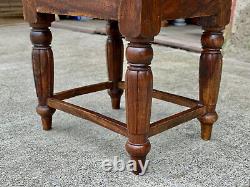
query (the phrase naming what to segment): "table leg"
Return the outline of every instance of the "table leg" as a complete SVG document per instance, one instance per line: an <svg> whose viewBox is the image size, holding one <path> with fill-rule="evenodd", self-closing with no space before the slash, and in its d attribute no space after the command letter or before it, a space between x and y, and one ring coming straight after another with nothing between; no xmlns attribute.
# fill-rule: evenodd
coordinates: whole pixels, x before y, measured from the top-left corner
<svg viewBox="0 0 250 187"><path fill-rule="evenodd" d="M38 22L31 24L32 29L30 34L31 40L33 44L32 57L32 62L34 78L36 90L37 95L38 99L37 113L41 116L42 124L44 130L50 130L52 125L52 116L55 110L47 106L47 98L53 96L54 78L54 70L53 53L50 46L52 40L52 36L51 32L49 28L51 25L50 19L51 15L39 14L38 17Z"/></svg>
<svg viewBox="0 0 250 187"><path fill-rule="evenodd" d="M202 36L201 42L202 42L203 49L200 60L199 80L200 88L200 99L201 103L207 107L207 113L199 119L201 123L201 135L202 139L206 140L210 140L212 131L213 124L218 120L218 116L215 110L217 102L219 91L221 78L222 66L222 60L223 58L221 52L221 48L224 42L224 38L221 29L213 28L204 28L205 30Z"/></svg>
<svg viewBox="0 0 250 187"><path fill-rule="evenodd" d="M117 21L108 21L107 26L107 34L108 36L106 44L106 57L108 73L109 80L113 82L113 86L108 92L111 98L112 104L112 108L115 109L119 109L120 107L120 100L123 93L123 90L118 88L118 82L122 81L123 69L124 48L121 34L120 34Z"/></svg>
<svg viewBox="0 0 250 187"><path fill-rule="evenodd" d="M133 173L138 174L141 172L141 168L138 162L145 163L146 156L149 152L151 147L150 143L148 139L148 134L150 126L151 107L152 101L153 79L152 73L150 65L153 57L153 50L149 42L145 42L135 41L131 40L126 51L126 54L128 62L128 66L126 74L126 106L127 118L128 136L128 140L126 144L126 149L130 155L132 160L136 161L137 165L137 170Z"/></svg>

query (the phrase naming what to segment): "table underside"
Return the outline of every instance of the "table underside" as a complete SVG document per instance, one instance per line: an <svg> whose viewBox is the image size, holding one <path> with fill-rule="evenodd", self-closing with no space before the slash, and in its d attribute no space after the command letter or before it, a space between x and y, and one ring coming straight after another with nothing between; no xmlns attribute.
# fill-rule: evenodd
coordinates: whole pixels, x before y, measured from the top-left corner
<svg viewBox="0 0 250 187"><path fill-rule="evenodd" d="M77 88L72 89L56 93L50 98L48 98L48 106L55 109L60 110L73 115L93 122L103 127L113 131L126 137L128 136L128 131L127 124L96 112L64 101L64 100L78 96L96 92L112 88L114 86L112 82L104 82L100 83ZM160 133L167 130L182 124L193 119L203 116L206 112L207 109L206 106L200 104L200 101L169 93L156 90L153 90L153 98L164 101L176 104L182 106L188 107L189 109L157 121L150 124L150 127L148 136L151 137ZM126 83L122 81L118 83L118 87L124 90L126 86Z"/></svg>

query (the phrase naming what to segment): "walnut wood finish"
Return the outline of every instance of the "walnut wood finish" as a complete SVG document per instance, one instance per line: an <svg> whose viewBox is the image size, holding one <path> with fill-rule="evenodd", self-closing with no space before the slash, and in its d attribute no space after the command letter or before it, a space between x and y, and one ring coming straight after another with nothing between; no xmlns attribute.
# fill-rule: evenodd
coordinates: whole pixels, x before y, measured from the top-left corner
<svg viewBox="0 0 250 187"><path fill-rule="evenodd" d="M204 106L197 106L195 107L194 107L185 111L181 112L171 116L158 121L151 124L150 129L149 136L153 136L169 129L177 126L183 123L193 119L201 116L205 114L206 112L206 110Z"/></svg>
<svg viewBox="0 0 250 187"><path fill-rule="evenodd" d="M91 121L115 132L120 134L124 136L127 136L127 131L126 124L103 115L93 111L74 105L70 103L65 102L54 98L49 98L48 101L48 106L65 112L84 119Z"/></svg>
<svg viewBox="0 0 250 187"><path fill-rule="evenodd" d="M39 21L35 24L31 24L32 28L30 36L32 42L34 46L32 52L32 63L35 83L37 95L39 103L37 107L37 113L41 115L42 123L44 130L51 130L52 116L55 110L47 106L47 98L52 97L53 93L54 79L54 70L53 53L51 49L50 44L52 39L52 35L49 29L52 19L53 21L53 16L49 15L38 15Z"/></svg>
<svg viewBox="0 0 250 187"><path fill-rule="evenodd" d="M123 71L123 66L124 48L121 34L120 34L117 21L108 21L107 26L107 34L108 36L106 44L106 54L108 74L109 80L113 82L113 86L112 87L108 92L111 98L112 104L112 108L115 109L120 109L120 100L123 93L122 89L118 88L118 81L119 83L122 79Z"/></svg>
<svg viewBox="0 0 250 187"><path fill-rule="evenodd" d="M108 89L111 89L113 87L113 83L111 82L105 82L101 83L85 86L68 90L64 91L54 94L53 98L60 99L58 100L63 100L67 99L81 95L82 95L86 94L100 91Z"/></svg>
<svg viewBox="0 0 250 187"><path fill-rule="evenodd" d="M177 95L166 92L158 91L160 90L153 89L152 97L156 99L172 103L182 106L191 107L189 108L195 107L200 104L200 101L192 99ZM125 82L121 81L120 83L119 81L118 87L122 89L125 89Z"/></svg>
<svg viewBox="0 0 250 187"><path fill-rule="evenodd" d="M128 140L126 144L126 149L131 156L131 158L137 162L137 171L134 173L140 173L141 170L137 161L141 160L144 164L147 155L150 150L151 145L148 139L148 135L150 126L151 106L152 102L153 82L153 78L152 73L150 66L149 66L153 57L153 49L149 43L134 43L132 40L126 51L126 54L129 66L128 66L126 74L126 104L127 120L128 136Z"/></svg>
<svg viewBox="0 0 250 187"><path fill-rule="evenodd" d="M201 42L202 42L203 49L200 60L199 82L200 84L200 100L202 105L206 106L207 110L206 114L200 118L201 124L201 135L202 139L206 140L210 140L211 136L212 128L213 124L218 120L218 116L215 110L218 97L221 77L222 65L222 59L221 48L224 42L223 34L219 28L204 28L205 30L202 36Z"/></svg>
<svg viewBox="0 0 250 187"><path fill-rule="evenodd" d="M230 14L231 0L166 0L139 0L135 1L131 0L95 0L91 1L87 0L22 0L24 7L24 15L26 20L30 22L37 22L36 14L37 12L58 14L61 15L85 16L110 20L117 20L121 19L123 10L126 5L132 5L129 7L129 11L134 8L136 10L140 9L144 6L144 14L151 13L152 7L156 9L160 19L165 20L170 19L199 17L215 15L219 18L219 14L225 14L220 18L226 25L230 18ZM140 11L135 11L139 14ZM139 17L135 17L136 19Z"/></svg>
<svg viewBox="0 0 250 187"><path fill-rule="evenodd" d="M230 19L230 14L231 0L118 0L22 0L24 8L24 17L30 24L32 28L31 35L31 40L34 45L32 55L33 69L36 88L39 103L36 111L41 115L43 127L46 131L51 128L52 116L56 108L57 109L81 118L89 120L115 132L127 137L126 149L130 155L137 163L137 169L134 173L139 174L141 169L139 166L139 161L144 162L151 146L148 138L195 118L199 119L201 123L201 136L205 141L211 138L212 127L218 117L215 110L219 92L222 67L222 59L221 48L224 41L222 32ZM53 55L50 45L52 37L49 27L54 18L53 14L76 15L87 16L97 18L102 18L108 20L107 27L108 38L106 45L106 55L109 81L64 91L53 94ZM200 88L200 93L199 100L190 99L185 97L172 94L153 89L153 75L150 66L153 56L153 50L151 46L155 36L160 32L161 21L168 19L200 17L204 32L201 40L203 48L200 60L199 82ZM107 89L112 101L112 107L116 109L120 108L120 99L124 89L126 93L126 124L85 108L68 103L63 100L73 97L94 92L101 91ZM164 118L160 120L150 124L152 98L154 98L184 106L189 107L189 109L169 117ZM126 56L128 63L125 82L122 82L123 48L122 35L129 42L126 52Z"/></svg>

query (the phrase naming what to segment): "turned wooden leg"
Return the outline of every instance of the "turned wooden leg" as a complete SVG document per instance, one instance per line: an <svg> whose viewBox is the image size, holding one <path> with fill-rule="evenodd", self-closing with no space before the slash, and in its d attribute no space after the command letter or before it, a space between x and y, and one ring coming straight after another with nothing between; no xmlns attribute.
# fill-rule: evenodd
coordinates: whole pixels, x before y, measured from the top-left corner
<svg viewBox="0 0 250 187"><path fill-rule="evenodd" d="M120 107L120 100L123 93L123 90L118 88L118 82L122 80L123 69L123 65L124 49L122 38L120 32L119 33L118 22L116 21L108 21L107 26L107 34L108 36L106 44L106 54L108 74L109 80L113 82L113 86L108 92L111 98L112 104L112 108L115 109L119 109Z"/></svg>
<svg viewBox="0 0 250 187"><path fill-rule="evenodd" d="M203 49L200 60L199 82L200 86L200 99L201 103L207 107L207 113L199 119L201 123L201 135L202 139L206 140L210 140L212 131L213 124L215 123L218 118L218 116L215 110L218 97L221 77L222 65L222 59L221 48L223 44L224 40L223 35L221 29L216 29L212 28L206 29L206 27L201 40Z"/></svg>
<svg viewBox="0 0 250 187"><path fill-rule="evenodd" d="M40 15L37 24L31 24L32 29L30 34L31 40L33 44L32 57L32 62L34 78L36 90L37 95L38 99L37 113L41 116L42 124L44 130L50 130L52 125L52 116L55 110L47 106L47 98L51 97L53 94L54 74L54 70L53 53L51 49L50 44L52 40L52 35L49 29L51 25L50 18L51 15L45 16L47 15Z"/></svg>
<svg viewBox="0 0 250 187"><path fill-rule="evenodd" d="M152 99L153 79L152 72L150 67L151 61L153 57L153 50L150 44L143 42L143 43L131 41L126 51L126 55L128 62L128 66L126 74L126 106L127 118L128 136L128 140L126 144L126 148L127 152L131 155L131 159L136 161L137 165L137 171L133 172L138 175L141 171L141 168L139 166L139 160L144 164L146 156L149 152L151 147L150 143L148 139L148 135L150 124L151 109Z"/></svg>

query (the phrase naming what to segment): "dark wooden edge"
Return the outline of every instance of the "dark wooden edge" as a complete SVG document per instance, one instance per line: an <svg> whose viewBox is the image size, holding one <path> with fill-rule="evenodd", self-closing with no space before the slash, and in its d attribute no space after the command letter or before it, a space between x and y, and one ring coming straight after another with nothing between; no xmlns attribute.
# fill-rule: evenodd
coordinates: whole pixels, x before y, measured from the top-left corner
<svg viewBox="0 0 250 187"><path fill-rule="evenodd" d="M95 84L81 87L68 90L64 91L54 94L53 98L60 100L68 99L74 97L81 95L82 95L86 94L100 91L112 88L113 84L112 82L103 82L101 83Z"/></svg>
<svg viewBox="0 0 250 187"><path fill-rule="evenodd" d="M200 47L198 46L190 45L189 43L181 42L183 41L174 40L170 38L164 39L165 40L158 38L160 37L156 37L153 42L153 44L159 45L161 46L165 46L177 49L180 49L188 51L197 53L201 53L201 45Z"/></svg>
<svg viewBox="0 0 250 187"><path fill-rule="evenodd" d="M112 88L113 84L112 82L108 81L109 82L104 82L96 84L85 86L68 90L64 91L54 94L53 98L60 100L63 100L82 95L86 94L100 91ZM199 101L181 96L153 89L153 98L169 102L182 106L190 107L191 108L197 106L199 103ZM121 89L125 89L125 82L121 81L120 83L119 81L118 87Z"/></svg>
<svg viewBox="0 0 250 187"><path fill-rule="evenodd" d="M157 35L160 30L161 20L171 20L179 18L184 18L201 17L206 18L202 21L204 25L210 26L215 24L218 26L223 27L228 24L230 20L231 4L231 0L222 0L218 1L206 0L201 1L191 0L186 1L180 0L176 1L144 0L125 0L87 1L77 0L73 3L69 0L65 0L61 1L57 0L22 0L24 16L25 20L31 23L39 23L39 13L50 14L84 16L95 18L98 18L110 20L119 20L120 30L122 34L129 38L143 37L144 38L151 37ZM133 27L128 27L131 23L133 23ZM154 24L154 28L150 26Z"/></svg>
<svg viewBox="0 0 250 187"><path fill-rule="evenodd" d="M196 106L199 105L199 101L197 100L192 99L177 95L165 92L164 92L157 90L154 89L153 92L153 98L165 101L176 104L181 106L185 106L191 108ZM125 89L125 82L121 81L123 82L119 82L118 87L121 89Z"/></svg>
<svg viewBox="0 0 250 187"><path fill-rule="evenodd" d="M176 104L182 106L190 107L191 108L197 106L199 103L199 101L192 99L177 95L165 92L159 91L154 89L153 92L153 98L154 98L165 101Z"/></svg>
<svg viewBox="0 0 250 187"><path fill-rule="evenodd" d="M204 106L197 106L195 107L168 117L155 122L150 125L149 136L150 137L160 133L169 129L177 126L183 123L191 120L200 116L204 115L206 112L206 107Z"/></svg>
<svg viewBox="0 0 250 187"><path fill-rule="evenodd" d="M108 117L96 112L92 111L88 109L77 106L70 103L65 102L55 98L49 98L47 101L48 106L52 108L57 109L62 111L84 119L88 120L117 133L127 137L127 126L126 124L116 120Z"/></svg>

